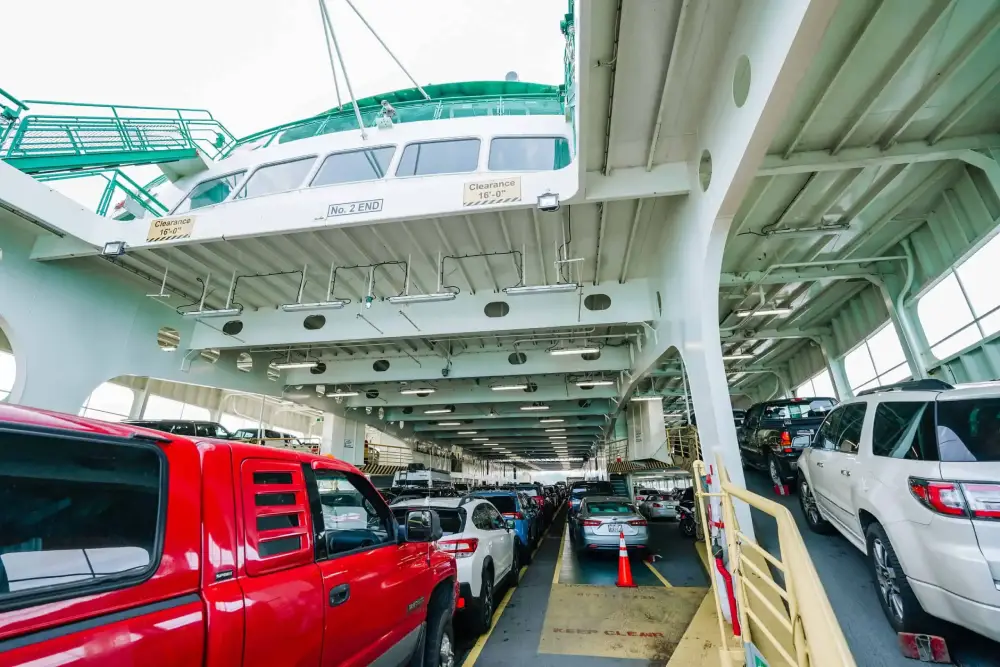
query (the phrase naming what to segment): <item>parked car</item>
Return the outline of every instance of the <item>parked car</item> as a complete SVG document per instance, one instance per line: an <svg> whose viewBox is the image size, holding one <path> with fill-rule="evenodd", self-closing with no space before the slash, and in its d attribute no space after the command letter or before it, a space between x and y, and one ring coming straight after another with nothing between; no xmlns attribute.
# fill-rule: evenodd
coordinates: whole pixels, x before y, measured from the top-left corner
<svg viewBox="0 0 1000 667"><path fill-rule="evenodd" d="M642 504L648 496L657 495L658 491L656 489L646 488L637 488L634 493L634 499L637 504Z"/></svg>
<svg viewBox="0 0 1000 667"><path fill-rule="evenodd" d="M647 522L629 499L620 497L590 496L583 499L571 534L578 550L617 550L620 546L620 539L623 534L627 548L641 550L648 548L648 531Z"/></svg>
<svg viewBox="0 0 1000 667"><path fill-rule="evenodd" d="M488 500L497 508L505 519L510 523L515 535L517 546L520 551L519 561L522 565L530 563L532 551L540 536L540 525L534 518L533 508L528 506L534 504L514 491L496 490L489 491L477 491L473 497Z"/></svg>
<svg viewBox="0 0 1000 667"><path fill-rule="evenodd" d="M170 666L365 665L411 659L434 667L454 661L452 619L458 591L456 558L433 547L442 534L438 514L423 507L406 512L401 524L364 476L350 464L301 452L223 441L194 439L142 428L5 405L0 407L0 663L6 665L119 665Z"/></svg>
<svg viewBox="0 0 1000 667"><path fill-rule="evenodd" d="M127 420L122 423L143 427L183 436L205 438L231 439L235 436L220 424L215 422L188 420Z"/></svg>
<svg viewBox="0 0 1000 667"><path fill-rule="evenodd" d="M662 494L654 493L644 497L643 501L637 505L641 513L649 519L673 519L677 518L677 514L678 500L674 498L672 494Z"/></svg>
<svg viewBox="0 0 1000 667"><path fill-rule="evenodd" d="M232 435L233 439L256 444L260 444L263 436L263 443L269 445L295 445L300 443L298 437L290 434L271 429L245 428L235 431Z"/></svg>
<svg viewBox="0 0 1000 667"><path fill-rule="evenodd" d="M574 483L571 489L569 511L570 517L572 517L579 511L583 498L589 495L594 496L614 496L615 492L613 487L610 482L604 481L596 481L592 482Z"/></svg>
<svg viewBox="0 0 1000 667"><path fill-rule="evenodd" d="M755 404L747 412L745 420L737 432L741 459L744 466L756 468L767 471L774 485L793 484L796 478L796 462L803 449L807 448L820 424L837 402L833 397L783 399Z"/></svg>
<svg viewBox="0 0 1000 667"><path fill-rule="evenodd" d="M456 557L460 596L457 605L462 614L470 618L474 631L479 635L489 630L495 606L495 592L505 584L516 584L520 563L520 553L512 528L490 500L468 496L460 498L440 498L409 501L392 506L398 522L403 521L410 510L421 508L433 509L440 518L443 535L436 547Z"/></svg>
<svg viewBox="0 0 1000 667"><path fill-rule="evenodd" d="M551 503L546 503L546 497L540 485L530 483L516 484L516 489L529 497L535 502L541 513L544 525L547 526L551 521L554 514L554 508Z"/></svg>
<svg viewBox="0 0 1000 667"><path fill-rule="evenodd" d="M811 445L802 455L797 473L801 508L811 529L822 534L835 529L868 556L883 610L895 631L941 634L941 618L1000 641L1000 490L1000 382L954 388L933 379L888 386L845 402L827 416Z"/></svg>
<svg viewBox="0 0 1000 667"><path fill-rule="evenodd" d="M544 523L543 512L533 498L525 493L512 488L508 489L519 495L522 506L532 522L534 538L533 545L537 545L545 528Z"/></svg>

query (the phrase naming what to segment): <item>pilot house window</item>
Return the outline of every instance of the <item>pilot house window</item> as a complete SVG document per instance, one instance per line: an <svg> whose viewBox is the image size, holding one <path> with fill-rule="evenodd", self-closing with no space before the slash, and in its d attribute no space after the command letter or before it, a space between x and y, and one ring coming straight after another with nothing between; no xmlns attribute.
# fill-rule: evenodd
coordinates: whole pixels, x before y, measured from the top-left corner
<svg viewBox="0 0 1000 667"><path fill-rule="evenodd" d="M343 183L377 180L384 178L395 150L394 145L376 148L356 150L337 153L328 156L323 162L312 182L311 187Z"/></svg>
<svg viewBox="0 0 1000 667"><path fill-rule="evenodd" d="M315 160L314 156L303 158L281 163L263 166L254 171L234 199L241 199L267 195L293 190L300 187Z"/></svg>
<svg viewBox="0 0 1000 667"><path fill-rule="evenodd" d="M220 203L227 199L245 173L245 171L237 172L202 182L195 186L190 193L174 210L172 214L181 214L204 207Z"/></svg>
<svg viewBox="0 0 1000 667"><path fill-rule="evenodd" d="M562 137L501 137L491 141L488 167L490 171L538 171L557 170L569 165L570 159L568 141Z"/></svg>
<svg viewBox="0 0 1000 667"><path fill-rule="evenodd" d="M466 173L475 171L478 166L480 139L458 139L416 143L406 146L395 174L401 177L440 174Z"/></svg>

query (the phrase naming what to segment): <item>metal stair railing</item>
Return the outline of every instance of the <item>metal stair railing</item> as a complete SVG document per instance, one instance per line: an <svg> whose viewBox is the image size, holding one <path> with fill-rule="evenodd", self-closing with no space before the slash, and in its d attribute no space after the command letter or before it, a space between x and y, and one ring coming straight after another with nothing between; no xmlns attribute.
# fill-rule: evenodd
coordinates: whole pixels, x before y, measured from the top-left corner
<svg viewBox="0 0 1000 667"><path fill-rule="evenodd" d="M194 109L26 100L10 126L6 128L0 148L0 158L24 172L33 174L87 168L114 168L131 165L160 163L192 158L200 151L213 160L227 153L236 143L236 138L206 110ZM20 113L25 110L52 107L86 109L87 115Z"/></svg>
<svg viewBox="0 0 1000 667"><path fill-rule="evenodd" d="M62 181L99 176L105 179L106 184L95 212L101 216L107 216L110 208L112 217L116 219L127 219L120 216L126 212L121 210L126 202L120 201L112 210L111 206L116 191L120 190L129 198L155 217L164 215L169 211L169 207L161 202L152 192L153 188L163 183L167 178L163 174L144 186L139 184L120 169L110 169L96 168L35 174L35 178L42 182Z"/></svg>
<svg viewBox="0 0 1000 667"><path fill-rule="evenodd" d="M770 664L786 664L798 667L857 667L794 519L788 509L778 503L733 484L718 456L714 471L718 476L719 493L708 491L711 471L703 461L694 461L696 497L704 533L711 536L712 564L716 553L722 554L720 534L725 543L726 568L731 576L740 631L738 638L733 637L732 625L726 623L722 600L728 598L728 591L719 596L719 576L711 576L722 642L720 660L722 665L744 665L748 645L755 647ZM776 520L780 558L770 553L739 528L734 505L736 499L772 517Z"/></svg>

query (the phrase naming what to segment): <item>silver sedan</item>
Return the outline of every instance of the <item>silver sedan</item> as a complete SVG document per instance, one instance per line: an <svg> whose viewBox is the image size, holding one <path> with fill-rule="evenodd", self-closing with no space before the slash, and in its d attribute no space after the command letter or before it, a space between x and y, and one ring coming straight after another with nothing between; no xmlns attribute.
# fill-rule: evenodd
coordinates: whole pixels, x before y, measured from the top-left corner
<svg viewBox="0 0 1000 667"><path fill-rule="evenodd" d="M673 519L677 518L677 508L678 502L667 495L656 495L655 494L646 497L639 507L641 512L650 519Z"/></svg>
<svg viewBox="0 0 1000 667"><path fill-rule="evenodd" d="M620 539L623 534L628 549L647 550L649 537L646 519L638 511L628 498L617 497L597 497L583 498L580 510L574 520L574 526L571 535L575 540L577 549L593 551L619 549Z"/></svg>

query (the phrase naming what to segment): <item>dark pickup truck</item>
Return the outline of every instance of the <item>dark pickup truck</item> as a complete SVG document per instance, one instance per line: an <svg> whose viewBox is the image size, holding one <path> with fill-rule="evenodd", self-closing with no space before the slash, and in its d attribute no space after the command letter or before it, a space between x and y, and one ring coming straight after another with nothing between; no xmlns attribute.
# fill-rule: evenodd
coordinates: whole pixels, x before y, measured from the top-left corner
<svg viewBox="0 0 1000 667"><path fill-rule="evenodd" d="M824 418L837 403L836 399L828 397L803 397L776 400L755 404L746 413L745 419L737 430L741 459L745 467L752 467L767 471L774 485L788 484L796 480L797 460L803 449L808 447Z"/></svg>

